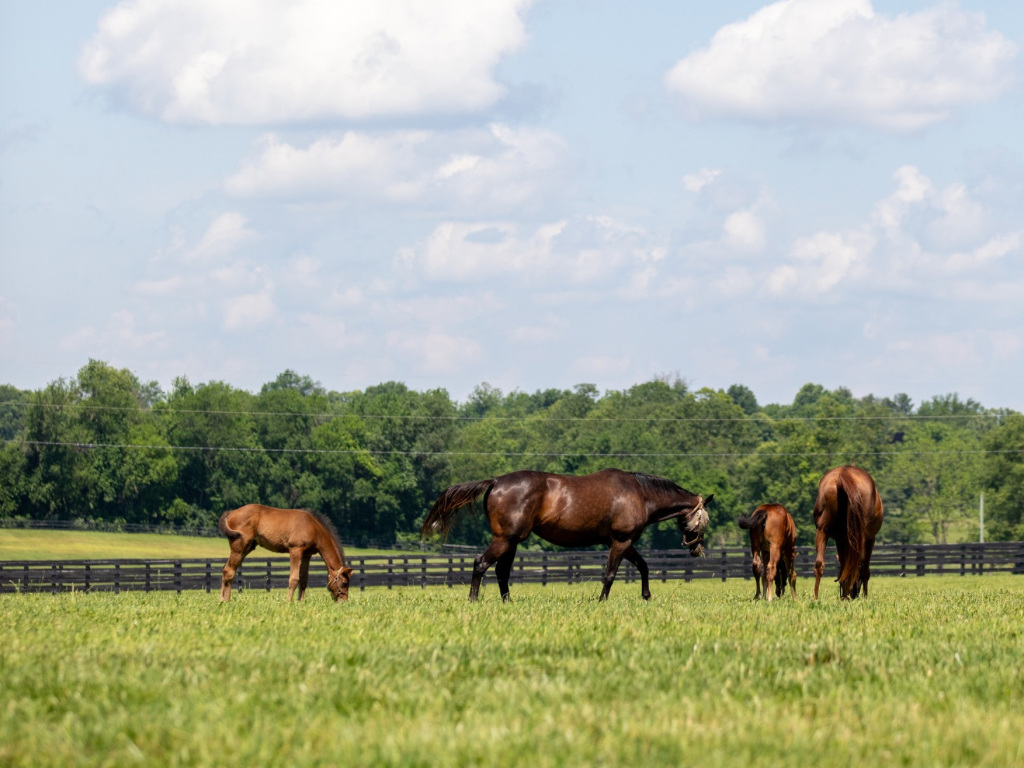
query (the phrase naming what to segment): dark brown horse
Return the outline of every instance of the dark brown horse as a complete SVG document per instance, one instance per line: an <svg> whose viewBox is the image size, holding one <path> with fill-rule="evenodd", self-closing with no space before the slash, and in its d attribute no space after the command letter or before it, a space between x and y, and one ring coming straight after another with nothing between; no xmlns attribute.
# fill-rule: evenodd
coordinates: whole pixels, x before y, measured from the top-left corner
<svg viewBox="0 0 1024 768"><path fill-rule="evenodd" d="M483 574L496 562L496 573L503 601L509 598L508 581L518 545L533 533L556 545L574 547L608 544L610 548L600 600L606 599L621 561L624 557L635 566L641 575L643 600L649 599L648 566L633 546L648 525L676 518L683 536L683 545L689 547L692 556L703 556L703 537L709 521L706 505L712 500L689 492L667 479L645 474L606 469L588 476L570 476L522 470L495 478L451 486L438 498L422 526L422 536L437 533L447 535L457 512L482 496L493 538L486 551L475 560L469 599L477 599Z"/></svg>
<svg viewBox="0 0 1024 768"><path fill-rule="evenodd" d="M273 552L290 554L290 571L288 600L292 600L296 587L299 587L299 601L303 599L308 582L309 563L312 556L319 553L328 568L328 587L336 601L347 600L352 569L345 565L344 553L332 524L326 517L302 509L280 509L254 504L223 513L218 522L219 530L229 539L231 550L229 558L223 570L221 600L229 601L232 581L244 558L259 545Z"/></svg>
<svg viewBox="0 0 1024 768"><path fill-rule="evenodd" d="M840 566L839 580L842 599L855 599L861 591L867 596L870 573L869 564L876 537L883 520L883 505L872 477L865 470L852 466L843 466L828 471L821 479L814 508L814 519L817 530L816 538L815 582L814 597L818 598L819 583L824 572L824 556L828 538L835 540Z"/></svg>
<svg viewBox="0 0 1024 768"><path fill-rule="evenodd" d="M760 599L762 592L762 581L764 597L770 602L773 598L773 585L775 596L782 598L788 578L794 600L796 599L796 588L794 563L795 555L796 527L792 517L782 504L766 504L760 506L747 517L740 517L738 521L740 528L749 530L751 552L753 564L752 568L756 587L755 599Z"/></svg>

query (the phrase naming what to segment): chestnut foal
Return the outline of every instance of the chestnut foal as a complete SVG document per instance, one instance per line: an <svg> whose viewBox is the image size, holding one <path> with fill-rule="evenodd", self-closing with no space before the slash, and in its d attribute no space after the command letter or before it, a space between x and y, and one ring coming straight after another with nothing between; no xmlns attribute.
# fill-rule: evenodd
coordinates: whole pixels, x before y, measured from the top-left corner
<svg viewBox="0 0 1024 768"><path fill-rule="evenodd" d="M794 561L795 553L796 527L793 519L784 506L779 504L766 504L760 506L747 517L740 517L738 523L741 528L749 530L751 551L756 589L755 599L760 599L762 592L762 581L764 596L770 602L773 598L773 585L775 596L780 597L784 594L787 577L790 584L794 601L796 594Z"/></svg>
<svg viewBox="0 0 1024 768"><path fill-rule="evenodd" d="M231 550L229 558L223 570L221 600L229 601L231 593L231 585L237 569L245 557L259 545L273 552L290 554L289 602L298 586L300 602L307 587L310 558L315 554L320 554L328 569L328 587L336 601L347 601L352 569L345 565L344 553L332 524L326 517L302 509L281 509L253 504L223 513L218 522L219 530L229 539Z"/></svg>

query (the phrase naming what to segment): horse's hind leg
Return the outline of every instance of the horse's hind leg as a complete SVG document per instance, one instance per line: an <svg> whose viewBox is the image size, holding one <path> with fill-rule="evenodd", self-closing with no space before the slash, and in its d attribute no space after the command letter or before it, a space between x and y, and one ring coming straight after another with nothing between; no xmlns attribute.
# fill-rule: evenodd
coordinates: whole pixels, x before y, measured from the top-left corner
<svg viewBox="0 0 1024 768"><path fill-rule="evenodd" d="M866 541L863 557L860 570L860 582L862 586L863 596L866 598L868 594L868 582L870 578L870 569L869 564L875 542L873 538Z"/></svg>
<svg viewBox="0 0 1024 768"><path fill-rule="evenodd" d="M797 598L796 589L795 564L795 550L790 546L787 551L784 552L783 557L788 573L788 579L790 586L792 595L794 602Z"/></svg>
<svg viewBox="0 0 1024 768"><path fill-rule="evenodd" d="M613 540L610 549L609 556L603 579L603 586L599 601L603 601L607 599L609 593L620 563L626 552L632 545L632 541L617 541Z"/></svg>
<svg viewBox="0 0 1024 768"><path fill-rule="evenodd" d="M494 538L486 550L475 559L469 597L471 601L477 600L482 579L488 568L502 557L513 543L503 538Z"/></svg>
<svg viewBox="0 0 1024 768"><path fill-rule="evenodd" d="M754 550L752 553L752 571L755 583L755 595L754 599L757 600L761 598L761 581L763 566L761 555L759 550Z"/></svg>
<svg viewBox="0 0 1024 768"><path fill-rule="evenodd" d="M816 534L816 555L814 567L815 578L814 591L814 599L817 600L819 595L819 587L821 579L824 573L824 558L827 541L827 535L825 531L819 529Z"/></svg>
<svg viewBox="0 0 1024 768"><path fill-rule="evenodd" d="M498 560L495 566L495 571L497 578L501 595L503 601L507 602L510 598L509 583L509 579L514 563L517 546L513 541L508 549Z"/></svg>
<svg viewBox="0 0 1024 768"><path fill-rule="evenodd" d="M298 600L302 601L308 584L309 570L310 563L313 552L309 551L303 553L300 569L299 578L299 595Z"/></svg>
<svg viewBox="0 0 1024 768"><path fill-rule="evenodd" d="M651 595L649 587L649 569L646 562L636 549L634 544L631 543L629 548L625 551L624 556L627 560L635 566L641 577L642 587L642 598L646 601L650 599Z"/></svg>
<svg viewBox="0 0 1024 768"><path fill-rule="evenodd" d="M238 537L230 541L231 552L222 572L221 601L230 601L232 583L237 570L247 554L253 550L254 541L245 541L243 537Z"/></svg>
<svg viewBox="0 0 1024 768"><path fill-rule="evenodd" d="M771 544L770 549L769 558L764 576L764 591L768 602L771 602L777 593L776 575L780 553L780 547L776 544Z"/></svg>
<svg viewBox="0 0 1024 768"><path fill-rule="evenodd" d="M300 583L300 575L304 553L298 549L293 549L289 551L290 561L289 588L288 597L288 601L291 602L295 591Z"/></svg>

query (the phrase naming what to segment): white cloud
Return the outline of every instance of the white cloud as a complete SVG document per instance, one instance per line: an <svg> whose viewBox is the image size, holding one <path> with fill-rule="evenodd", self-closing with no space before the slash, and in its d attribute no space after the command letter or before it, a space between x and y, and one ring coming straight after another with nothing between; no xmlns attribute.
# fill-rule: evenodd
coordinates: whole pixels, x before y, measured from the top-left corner
<svg viewBox="0 0 1024 768"><path fill-rule="evenodd" d="M466 364L479 358L481 354L481 345L476 341L464 336L457 336L439 332L418 333L414 332L393 331L387 334L388 347L415 361L418 369L426 373L438 373L462 370Z"/></svg>
<svg viewBox="0 0 1024 768"><path fill-rule="evenodd" d="M403 248L399 254L399 268L414 267L429 280L479 281L503 277L513 277L521 282L560 280L566 285L596 282L618 276L623 266L642 267L663 260L667 251L643 230L604 215L563 220L542 225L531 232L524 232L520 225L507 222L443 223L423 242L412 248Z"/></svg>
<svg viewBox="0 0 1024 768"><path fill-rule="evenodd" d="M237 212L228 212L220 215L211 223L198 244L192 249L185 251L183 258L187 261L197 260L203 261L226 255L230 253L243 243L255 237L255 233L247 227L247 219Z"/></svg>
<svg viewBox="0 0 1024 768"><path fill-rule="evenodd" d="M769 287L775 294L785 294L795 291L799 292L822 293L836 286L849 272L862 264L874 245L871 234L855 231L846 233L818 233L810 237L798 240L790 250L789 257L794 262L777 268L769 278Z"/></svg>
<svg viewBox="0 0 1024 768"><path fill-rule="evenodd" d="M986 30L984 15L962 11L949 4L895 17L874 12L871 0L783 0L764 7L745 20L721 27L706 47L684 57L665 75L665 87L681 97L685 111L693 118L730 117L765 122L809 121L828 124L860 124L897 132L913 131L948 118L956 108L993 99L1010 84L1017 47L998 32Z"/></svg>
<svg viewBox="0 0 1024 768"><path fill-rule="evenodd" d="M560 184L566 152L565 141L549 131L511 128L495 123L488 128L445 132L425 131L399 131L374 134L349 131L338 137L323 137L302 149L271 135L262 138L256 155L225 181L225 190L235 197L320 198L457 207L461 211L486 207L503 210L548 197Z"/></svg>
<svg viewBox="0 0 1024 768"><path fill-rule="evenodd" d="M353 341L352 334L348 332L345 322L340 319L312 313L300 313L298 319L316 341L317 348L339 350L351 345Z"/></svg>
<svg viewBox="0 0 1024 768"><path fill-rule="evenodd" d="M803 295L808 297L824 294L847 282L919 295L975 301L1005 301L1021 289L1020 271L1013 269L1013 256L1021 254L1024 243L1024 229L1007 229L994 222L990 210L961 183L953 183L940 190L915 166L903 166L894 173L895 190L877 203L863 225L839 232L819 232L796 241L787 253L787 262L774 268L766 279L770 290L777 295Z"/></svg>
<svg viewBox="0 0 1024 768"><path fill-rule="evenodd" d="M79 55L78 70L87 83L107 87L131 108L169 122L219 124L273 124L329 118L353 119L475 110L494 104L505 91L492 74L501 57L519 49L527 40L522 16L532 0L436 0L428 4L414 0L299 0L285 3L269 0L125 0L101 17L96 34Z"/></svg>
<svg viewBox="0 0 1024 768"><path fill-rule="evenodd" d="M277 310L272 297L273 285L268 282L260 292L239 295L224 300L224 329L234 331L243 331L263 324L274 316Z"/></svg>
<svg viewBox="0 0 1024 768"><path fill-rule="evenodd" d="M696 173L685 175L682 180L684 187L687 191L696 193L706 186L711 183L722 173L720 169L715 169L703 168Z"/></svg>
<svg viewBox="0 0 1024 768"><path fill-rule="evenodd" d="M730 214L726 219L723 226L725 243L735 249L742 251L755 251L760 250L764 247L766 240L765 224L761 217L752 210L742 210Z"/></svg>

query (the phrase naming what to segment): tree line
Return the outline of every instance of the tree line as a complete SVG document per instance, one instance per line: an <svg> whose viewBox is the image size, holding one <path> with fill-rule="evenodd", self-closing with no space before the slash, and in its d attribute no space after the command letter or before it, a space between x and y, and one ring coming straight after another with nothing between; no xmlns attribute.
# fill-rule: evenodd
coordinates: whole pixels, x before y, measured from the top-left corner
<svg viewBox="0 0 1024 768"><path fill-rule="evenodd" d="M797 521L801 543L813 542L812 510L818 481L827 468L851 462L874 475L887 509L880 540L892 543L978 540L978 494L985 492L985 540L1024 539L1024 416L949 394L915 405L907 395L855 398L848 389L806 384L789 404L759 404L750 388L736 384L725 390L691 389L683 379L667 377L603 393L593 386L506 393L483 383L463 402L455 402L443 388L418 392L396 381L349 392L327 391L321 384L288 369L254 393L217 381L195 384L180 376L167 392L127 371L92 359L72 378L61 378L34 392L0 384L0 518L73 519L194 526L212 526L222 511L253 502L314 509L330 516L345 539L412 539L435 498L446 485L526 469L581 475L611 466L665 476L696 493L715 494L710 535L716 545L741 541L735 518L767 501L785 504ZM483 515L464 515L451 539L474 544L489 537ZM669 523L645 534L644 546L678 546L676 529Z"/></svg>

